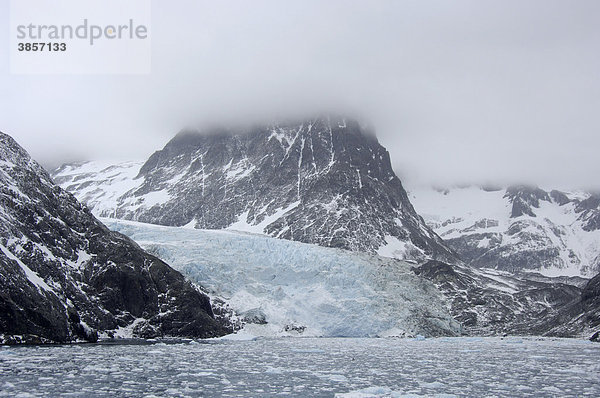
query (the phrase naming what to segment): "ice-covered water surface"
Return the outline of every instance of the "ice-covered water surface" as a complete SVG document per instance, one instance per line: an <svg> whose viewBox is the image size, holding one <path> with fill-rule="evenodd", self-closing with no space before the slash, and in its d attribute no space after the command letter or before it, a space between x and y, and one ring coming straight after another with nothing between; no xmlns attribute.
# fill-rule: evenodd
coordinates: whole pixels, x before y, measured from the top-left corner
<svg viewBox="0 0 600 398"><path fill-rule="evenodd" d="M135 345L82 345L47 347L22 347L0 348L0 396L146 396L336 396L359 397L428 396L600 396L600 345L583 340L514 338L442 338L419 340L415 339L265 338L249 341L213 341L206 343Z"/></svg>

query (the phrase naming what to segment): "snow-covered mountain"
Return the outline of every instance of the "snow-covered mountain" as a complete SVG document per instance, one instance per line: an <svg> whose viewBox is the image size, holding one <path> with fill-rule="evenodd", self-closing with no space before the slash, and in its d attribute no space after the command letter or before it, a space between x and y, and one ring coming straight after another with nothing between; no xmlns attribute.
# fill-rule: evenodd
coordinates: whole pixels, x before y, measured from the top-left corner
<svg viewBox="0 0 600 398"><path fill-rule="evenodd" d="M204 229L228 229L260 233L274 237L362 252L377 253L391 257L421 260L432 258L454 260L455 256L436 234L432 232L414 210L400 181L392 169L388 152L378 142L374 135L354 121L324 117L301 122L255 126L247 129L194 131L182 131L161 150L156 152L142 165L131 163L110 166L94 163L64 165L53 173L55 181L89 206L96 215L170 226L191 226Z"/></svg>
<svg viewBox="0 0 600 398"><path fill-rule="evenodd" d="M8 135L0 133L0 343L39 342L63 342L77 340L97 340L98 333L146 337L167 336L183 336L202 337L223 335L228 331L215 320L208 297L164 262L145 252L129 238L109 230L70 194L54 184L46 171L38 164Z"/></svg>
<svg viewBox="0 0 600 398"><path fill-rule="evenodd" d="M558 275L578 275L590 277L600 272L600 196L592 193L549 190L525 186L515 186L501 189L472 186L443 189L421 188L411 189L409 196L416 209L424 218L429 226L437 232L460 256L462 260L473 266L512 271L534 270L549 276Z"/></svg>
<svg viewBox="0 0 600 398"><path fill-rule="evenodd" d="M280 336L413 336L418 334L427 336L456 335L460 333L460 326L449 314L445 300L432 284L412 271L412 264L389 258L279 239L261 235L230 231L201 230L192 228L168 227L114 219L101 219L107 226L132 238L145 249L171 264L190 279L203 285L211 294L224 299L246 324L244 330L255 335Z"/></svg>
<svg viewBox="0 0 600 398"><path fill-rule="evenodd" d="M199 282L209 279L197 269L212 269L216 278L229 278L233 271L225 266L226 274L218 273L209 261L224 256L219 252L240 245L251 248L241 269L251 269L263 277L261 266L267 259L253 255L252 250L265 251L249 239L234 243L202 230L226 230L259 234L254 239L280 238L419 262L412 270L435 284L445 296L447 308L468 334L529 333L580 334L594 322L583 322L567 331L555 329L563 322L569 322L583 296L586 280L578 276L592 276L598 272L599 204L595 196L522 187L505 189L471 188L413 190L409 196L391 168L389 155L370 132L354 121L324 117L298 123L273 124L233 130L183 131L146 161L112 165L95 162L63 165L53 173L56 182L87 204L97 216L180 228L168 229L161 235L149 225L135 227L112 220L110 225L122 229ZM242 312L252 311L261 320L268 314L242 305L244 299L270 308L271 324L280 329L299 322L314 334L335 335L334 326L315 323L315 318L291 315L304 312L290 305L291 299L269 301L236 295L239 289L226 288L221 280L218 290ZM270 275L275 281L290 283L295 277L317 290L316 279L303 279L303 273L277 280L282 268L270 265ZM188 235L173 243L168 234L191 234L196 228L199 238L215 242L209 251L204 241L196 245ZM372 320L364 326L378 335L388 329ZM293 314L280 319L275 309L278 305ZM297 268L315 269L310 262L295 261ZM261 294L266 294L265 280L257 281ZM386 317L398 315L377 310L371 313ZM319 317L338 319L328 312L320 312ZM359 289L355 294L372 296ZM321 253L316 246L307 251ZM318 308L319 303L303 298ZM348 324L339 321L347 333ZM342 310L344 320L351 316Z"/></svg>

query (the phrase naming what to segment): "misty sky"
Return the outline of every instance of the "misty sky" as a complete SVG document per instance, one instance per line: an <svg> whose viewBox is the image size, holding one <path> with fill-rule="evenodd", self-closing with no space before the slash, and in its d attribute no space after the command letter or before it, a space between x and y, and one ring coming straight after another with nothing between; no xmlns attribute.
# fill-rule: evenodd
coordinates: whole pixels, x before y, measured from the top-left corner
<svg viewBox="0 0 600 398"><path fill-rule="evenodd" d="M535 182L542 185L565 188L589 186L600 190L600 1L398 1L153 1L152 6L152 73L148 75L10 75L8 60L8 0L0 0L0 117L0 130L13 136L37 159L47 165L79 159L143 159L162 146L182 127L199 123L292 116L334 110L351 114L374 125L381 143L390 151L396 172L409 183L508 182Z"/></svg>

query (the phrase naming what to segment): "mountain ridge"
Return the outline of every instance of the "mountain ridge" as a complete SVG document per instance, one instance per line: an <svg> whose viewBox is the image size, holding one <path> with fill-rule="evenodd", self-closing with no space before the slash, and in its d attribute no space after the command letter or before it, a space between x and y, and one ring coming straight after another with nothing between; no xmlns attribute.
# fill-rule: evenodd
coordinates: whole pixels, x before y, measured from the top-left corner
<svg viewBox="0 0 600 398"><path fill-rule="evenodd" d="M547 275L579 275L591 277L600 272L600 226L596 223L600 215L600 201L596 193L581 191L561 191L553 189L546 190L533 186L520 185L487 190L479 186L466 186L442 189L416 188L410 191L410 197L426 221L461 257L466 263L478 267L494 268L516 272L526 270L539 271Z"/></svg>
<svg viewBox="0 0 600 398"><path fill-rule="evenodd" d="M8 135L0 133L0 273L0 344L80 341L95 341L98 337L125 334L129 336L146 337L175 336L200 337L218 336L226 333L229 326L216 322L208 297L176 271L160 260L146 253L134 242L125 236L109 230L69 193L54 184L46 171L38 164Z"/></svg>

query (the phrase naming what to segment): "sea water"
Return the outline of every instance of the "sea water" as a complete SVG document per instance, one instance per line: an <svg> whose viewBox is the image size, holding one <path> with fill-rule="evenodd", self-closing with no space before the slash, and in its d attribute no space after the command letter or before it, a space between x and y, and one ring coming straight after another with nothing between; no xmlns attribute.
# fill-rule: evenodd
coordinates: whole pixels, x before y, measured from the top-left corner
<svg viewBox="0 0 600 398"><path fill-rule="evenodd" d="M219 396L267 397L272 396L316 397L477 396L600 396L600 344L578 339L510 338L437 338L433 339L353 338L261 338L243 341L217 340L143 343L123 341L119 344L79 344L54 346L0 347L0 396L20 397L41 396L128 396L214 397Z"/></svg>

